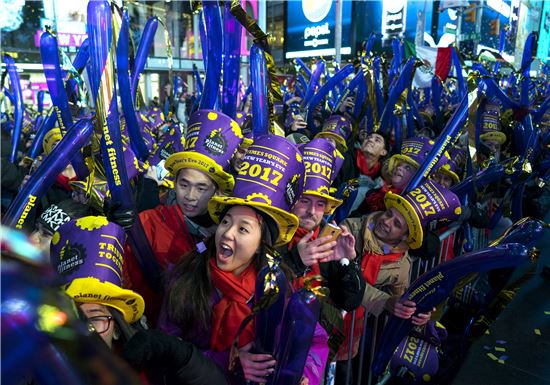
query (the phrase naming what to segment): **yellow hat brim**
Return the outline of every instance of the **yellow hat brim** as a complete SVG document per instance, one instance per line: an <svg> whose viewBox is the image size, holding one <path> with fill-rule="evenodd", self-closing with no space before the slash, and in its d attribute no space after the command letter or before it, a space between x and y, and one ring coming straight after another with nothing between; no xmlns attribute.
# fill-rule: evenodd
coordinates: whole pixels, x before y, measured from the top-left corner
<svg viewBox="0 0 550 385"><path fill-rule="evenodd" d="M409 235L406 241L411 249L417 249L422 245L423 237L423 229L419 217L411 204L400 195L389 192L384 196L384 202L387 209L394 208L402 214L408 225L409 229Z"/></svg>
<svg viewBox="0 0 550 385"><path fill-rule="evenodd" d="M499 131L493 131L482 134L480 134L480 139L485 141L486 140L492 140L497 142L502 145L506 142L506 136L503 132Z"/></svg>
<svg viewBox="0 0 550 385"><path fill-rule="evenodd" d="M409 157L405 155L400 154L396 154L391 157L390 158L388 168L389 172L392 173L396 165L399 161L402 161L410 164L416 167L417 168L419 168L419 164L416 161Z"/></svg>
<svg viewBox="0 0 550 385"><path fill-rule="evenodd" d="M223 170L222 166L217 163L212 159L205 155L192 151L185 151L170 155L166 160L164 166L172 175L175 178L179 170L186 168L192 168L203 172L214 180L221 191L225 194L230 194L234 186L234 177Z"/></svg>
<svg viewBox="0 0 550 385"><path fill-rule="evenodd" d="M129 323L134 323L143 315L145 304L142 296L135 292L127 289L124 289L110 282L103 282L94 277L88 277L84 278L75 278L64 290L74 301L84 303L95 303L115 308L123 314L125 320Z"/></svg>
<svg viewBox="0 0 550 385"><path fill-rule="evenodd" d="M458 175L454 172L449 169L442 167L438 170L438 171L443 173L451 177L453 181L454 185L455 184L460 182L460 179Z"/></svg>
<svg viewBox="0 0 550 385"><path fill-rule="evenodd" d="M293 214L273 206L267 203L263 203L235 197L213 196L208 203L208 210L211 217L215 223L220 223L220 216L224 211L227 206L231 206L240 205L252 207L259 210L268 215L275 221L279 228L279 235L273 246L278 247L290 242L298 227L299 223L299 219Z"/></svg>
<svg viewBox="0 0 550 385"><path fill-rule="evenodd" d="M325 215L331 215L337 207L338 208L343 202L343 201L335 198L327 194L325 194L312 190L307 190L302 193L302 195L313 195L327 200L327 205L325 211Z"/></svg>
<svg viewBox="0 0 550 385"><path fill-rule="evenodd" d="M346 142L342 137L334 133L330 132L323 132L323 131L314 136L316 137L314 138L319 138L328 137L333 139L337 144L343 148L343 152L346 152L348 149Z"/></svg>

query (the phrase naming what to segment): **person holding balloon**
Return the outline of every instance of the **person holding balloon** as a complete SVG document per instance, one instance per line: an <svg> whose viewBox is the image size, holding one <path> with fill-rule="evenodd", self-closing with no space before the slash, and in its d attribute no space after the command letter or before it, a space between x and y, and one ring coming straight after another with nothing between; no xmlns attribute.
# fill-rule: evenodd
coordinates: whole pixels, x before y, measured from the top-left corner
<svg viewBox="0 0 550 385"><path fill-rule="evenodd" d="M247 381L263 383L277 370L277 363L271 354L258 354L254 353L255 330L253 322L241 326L242 322L251 315L257 277L261 267L267 265L271 247L283 245L290 241L298 225L298 218L289 211L302 192L304 173L302 158L295 146L282 137L271 135L258 137L249 148L237 177L234 189L230 196L213 196L208 205L208 211L219 224L214 235L206 241L206 247L202 250L195 249L175 266L172 272L159 324L161 330L194 343L222 368L232 384L243 384ZM312 346L309 350L303 375L311 385L320 383L328 353L326 333L319 325L312 325L315 329ZM236 362L241 370L229 370L231 362ZM292 275L282 262L281 267L290 280ZM234 340L238 349L230 354ZM269 333L280 333L276 329Z"/></svg>

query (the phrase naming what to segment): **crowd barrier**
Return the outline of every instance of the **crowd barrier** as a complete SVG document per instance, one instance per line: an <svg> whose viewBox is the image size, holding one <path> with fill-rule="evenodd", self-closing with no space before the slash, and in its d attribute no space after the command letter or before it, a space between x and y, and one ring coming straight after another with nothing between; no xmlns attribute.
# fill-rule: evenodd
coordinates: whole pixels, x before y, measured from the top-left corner
<svg viewBox="0 0 550 385"><path fill-rule="evenodd" d="M365 384L370 385L383 385L389 378L384 378L378 382L371 374L370 369L376 348L377 341L379 341L388 318L387 314L383 314L378 317L371 314L366 314L363 321L361 339L357 355L359 364L353 369L351 353L345 365L347 365L345 374L346 378L344 383L334 377L334 363L331 364L331 368L327 377L326 385L342 384L351 385L361 385ZM447 260L451 248L455 248L456 234L462 224L454 223L440 234L440 248L437 256L428 260L415 257L411 259L410 283L414 280ZM478 229L472 228L472 241L473 250L478 250L488 245L488 238L486 229ZM353 337L350 341L348 351L352 352L353 341ZM461 248L459 248L455 258L461 254ZM353 330L354 324L350 329Z"/></svg>

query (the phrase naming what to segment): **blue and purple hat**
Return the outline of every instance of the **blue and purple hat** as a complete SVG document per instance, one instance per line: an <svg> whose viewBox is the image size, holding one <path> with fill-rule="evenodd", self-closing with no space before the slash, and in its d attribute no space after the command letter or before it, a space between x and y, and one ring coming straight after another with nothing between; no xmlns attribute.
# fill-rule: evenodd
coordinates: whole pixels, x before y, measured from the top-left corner
<svg viewBox="0 0 550 385"><path fill-rule="evenodd" d="M322 137L328 138L332 138L343 151L347 151L347 142L352 132L352 122L347 118L343 116L339 115L331 115L324 123L321 132L315 135L315 138Z"/></svg>
<svg viewBox="0 0 550 385"><path fill-rule="evenodd" d="M406 241L411 249L417 249L422 245L424 229L428 230L432 230L440 226L451 223L457 219L461 213L461 206L459 198L451 191L431 180L429 180L424 183L403 196L389 192L384 196L384 201L386 208L395 208L402 214L408 225L409 230L409 234Z"/></svg>
<svg viewBox="0 0 550 385"><path fill-rule="evenodd" d="M330 141L324 138L316 138L299 148L302 154L305 167L305 181L304 190L302 195L307 194L317 196L327 200L327 205L325 211L325 215L330 215L336 208L342 204L342 200L336 199L330 195L330 186L337 175L343 163L343 157Z"/></svg>
<svg viewBox="0 0 550 385"><path fill-rule="evenodd" d="M146 116L147 120L147 124L152 132L156 134L161 127L166 124L165 122L164 115L162 111L159 107L152 107L148 112Z"/></svg>
<svg viewBox="0 0 550 385"><path fill-rule="evenodd" d="M77 302L90 303L96 303L112 307L120 311L127 322L131 323L135 322L142 316L145 304L143 298L133 291L122 288L123 276L125 232L120 226L109 222L105 217L95 216L89 216L69 221L62 225L53 235L50 248L52 265L59 276L63 278L66 293Z"/></svg>
<svg viewBox="0 0 550 385"><path fill-rule="evenodd" d="M292 238L299 224L299 219L290 212L297 199L302 195L305 171L302 156L296 147L283 137L275 135L264 135L256 139L247 151L238 174L233 191L229 197L216 196L212 197L208 205L208 210L214 221L218 224L227 207L231 205L243 205L252 207L270 216L278 226L279 230L278 238L274 241L274 245L278 246L288 243Z"/></svg>
<svg viewBox="0 0 550 385"><path fill-rule="evenodd" d="M189 119L184 151L172 155L166 160L165 167L175 177L181 168L192 168L203 172L214 180L223 193L230 194L234 185L234 179L230 172L231 166L231 160L243 138L239 124L223 113L212 110L198 110Z"/></svg>

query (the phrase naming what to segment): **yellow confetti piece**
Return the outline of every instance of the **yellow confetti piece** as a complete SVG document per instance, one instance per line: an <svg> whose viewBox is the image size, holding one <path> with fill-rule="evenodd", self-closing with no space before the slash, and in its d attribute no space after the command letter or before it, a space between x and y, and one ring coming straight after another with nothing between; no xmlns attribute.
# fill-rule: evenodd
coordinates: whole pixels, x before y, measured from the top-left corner
<svg viewBox="0 0 550 385"><path fill-rule="evenodd" d="M490 334L489 330L486 330L485 334L487 335Z"/></svg>
<svg viewBox="0 0 550 385"><path fill-rule="evenodd" d="M487 356L493 360L496 361L499 359L492 353L487 353Z"/></svg>
<svg viewBox="0 0 550 385"><path fill-rule="evenodd" d="M495 351L501 352L505 352L506 350L505 348L499 347L495 347Z"/></svg>
<svg viewBox="0 0 550 385"><path fill-rule="evenodd" d="M545 316L546 315L550 315L550 311L544 311Z"/></svg>
<svg viewBox="0 0 550 385"><path fill-rule="evenodd" d="M503 364L506 362L504 360L500 360L499 358L498 362L499 364Z"/></svg>
<svg viewBox="0 0 550 385"><path fill-rule="evenodd" d="M540 336L541 334L541 333L540 329L534 329L535 334Z"/></svg>

